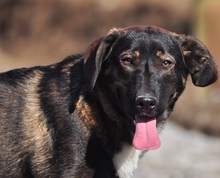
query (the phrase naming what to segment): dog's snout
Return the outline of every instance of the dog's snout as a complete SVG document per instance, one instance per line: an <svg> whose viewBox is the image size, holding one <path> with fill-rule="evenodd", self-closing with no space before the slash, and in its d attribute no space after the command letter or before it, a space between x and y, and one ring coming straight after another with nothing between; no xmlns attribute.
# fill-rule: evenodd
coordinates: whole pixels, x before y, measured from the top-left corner
<svg viewBox="0 0 220 178"><path fill-rule="evenodd" d="M155 97L151 96L141 96L143 97L138 97L136 100L136 106L139 111L152 111L155 107L157 103L157 99Z"/></svg>

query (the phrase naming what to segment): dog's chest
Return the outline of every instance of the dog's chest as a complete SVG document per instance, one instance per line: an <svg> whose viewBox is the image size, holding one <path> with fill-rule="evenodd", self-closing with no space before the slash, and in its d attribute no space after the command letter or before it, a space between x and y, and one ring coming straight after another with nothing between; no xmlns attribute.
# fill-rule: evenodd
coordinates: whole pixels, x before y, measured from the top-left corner
<svg viewBox="0 0 220 178"><path fill-rule="evenodd" d="M133 175L133 171L137 168L138 164L138 159L139 161L140 156L142 153L142 151L134 149L132 146L128 145L124 145L122 150L114 156L113 161L115 168L117 173L120 178L129 178Z"/></svg>

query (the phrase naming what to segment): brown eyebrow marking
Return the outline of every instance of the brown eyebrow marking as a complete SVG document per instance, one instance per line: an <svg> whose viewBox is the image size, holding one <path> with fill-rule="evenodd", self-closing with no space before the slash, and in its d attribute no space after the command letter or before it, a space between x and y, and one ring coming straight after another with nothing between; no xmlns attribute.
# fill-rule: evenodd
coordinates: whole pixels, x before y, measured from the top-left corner
<svg viewBox="0 0 220 178"><path fill-rule="evenodd" d="M134 53L135 57L139 57L140 56L140 52L136 50L135 52L134 50Z"/></svg>
<svg viewBox="0 0 220 178"><path fill-rule="evenodd" d="M162 51L157 51L156 54L156 56L160 57L162 59L166 59L166 57L168 57L174 61L175 63L175 60L173 56L169 53L165 52L167 53L163 53Z"/></svg>
<svg viewBox="0 0 220 178"><path fill-rule="evenodd" d="M160 57L164 55L162 52L163 51L157 51L156 54L156 56Z"/></svg>

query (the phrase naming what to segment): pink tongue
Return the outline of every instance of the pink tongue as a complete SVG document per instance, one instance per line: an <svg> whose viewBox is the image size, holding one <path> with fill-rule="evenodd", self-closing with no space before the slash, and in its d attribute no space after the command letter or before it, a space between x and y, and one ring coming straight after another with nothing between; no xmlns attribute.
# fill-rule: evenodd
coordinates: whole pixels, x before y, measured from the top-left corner
<svg viewBox="0 0 220 178"><path fill-rule="evenodd" d="M156 125L156 118L152 118L151 120L142 118L140 117L136 117L136 129L135 134L133 140L133 145L136 149L141 150L154 150L160 147L160 140L157 132Z"/></svg>

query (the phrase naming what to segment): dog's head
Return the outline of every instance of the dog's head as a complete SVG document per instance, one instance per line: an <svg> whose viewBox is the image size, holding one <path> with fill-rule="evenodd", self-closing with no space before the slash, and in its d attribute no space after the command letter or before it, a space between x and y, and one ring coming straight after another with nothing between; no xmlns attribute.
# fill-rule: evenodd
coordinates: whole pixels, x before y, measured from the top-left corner
<svg viewBox="0 0 220 178"><path fill-rule="evenodd" d="M136 119L136 131L133 142L138 149L153 149L158 147L159 145L155 129L158 124L165 119L173 108L176 101L183 91L185 87L187 77L190 73L194 85L199 86L206 86L216 81L217 77L217 72L215 64L207 48L198 40L190 36L180 35L157 27L149 26L132 26L125 28L113 29L105 36L92 43L86 52L85 61L85 79L87 90L92 90L96 84L100 86L104 92L108 92L109 99L116 108L118 110L125 115L128 120ZM135 139L137 137L145 137L141 141L139 138ZM143 131L145 136L140 136ZM144 143L146 139L148 143Z"/></svg>

